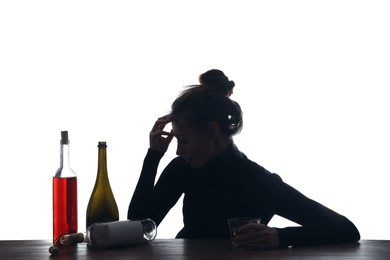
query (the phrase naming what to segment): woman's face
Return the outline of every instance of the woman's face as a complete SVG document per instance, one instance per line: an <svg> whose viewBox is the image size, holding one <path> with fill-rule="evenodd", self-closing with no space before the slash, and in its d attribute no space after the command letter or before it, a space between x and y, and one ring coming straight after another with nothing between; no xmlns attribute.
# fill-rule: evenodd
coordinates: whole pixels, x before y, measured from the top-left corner
<svg viewBox="0 0 390 260"><path fill-rule="evenodd" d="M190 165L193 168L197 169L203 167L210 159L214 157L215 153L215 148L214 141L213 137L206 132L202 133L195 129L187 125L184 121L179 118L176 122L172 122L172 132L177 140L177 149L176 154L183 157Z"/></svg>

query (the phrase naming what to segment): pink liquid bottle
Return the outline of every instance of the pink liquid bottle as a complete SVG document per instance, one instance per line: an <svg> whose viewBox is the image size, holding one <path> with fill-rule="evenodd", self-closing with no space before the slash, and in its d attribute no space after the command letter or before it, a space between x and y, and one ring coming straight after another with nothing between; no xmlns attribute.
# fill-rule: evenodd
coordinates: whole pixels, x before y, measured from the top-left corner
<svg viewBox="0 0 390 260"><path fill-rule="evenodd" d="M71 169L69 161L69 146L68 131L61 131L60 152L60 166L56 172L55 176L53 178L53 243L58 246L59 242L59 238L65 234L76 233L78 229L77 208L77 178L75 172Z"/></svg>

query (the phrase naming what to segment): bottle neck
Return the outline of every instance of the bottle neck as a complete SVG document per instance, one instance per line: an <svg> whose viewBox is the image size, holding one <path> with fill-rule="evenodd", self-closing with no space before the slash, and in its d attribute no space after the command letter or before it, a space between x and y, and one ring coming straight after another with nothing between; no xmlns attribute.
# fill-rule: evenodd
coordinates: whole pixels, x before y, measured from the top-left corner
<svg viewBox="0 0 390 260"><path fill-rule="evenodd" d="M76 176L75 172L71 169L70 164L69 157L69 142L65 143L61 143L60 152L60 166L56 173L55 177L76 177Z"/></svg>
<svg viewBox="0 0 390 260"><path fill-rule="evenodd" d="M70 168L69 153L69 144L61 144L60 161L60 167L63 168Z"/></svg>
<svg viewBox="0 0 390 260"><path fill-rule="evenodd" d="M107 158L106 147L99 146L98 153L98 177L99 181L106 181L108 180L107 165Z"/></svg>

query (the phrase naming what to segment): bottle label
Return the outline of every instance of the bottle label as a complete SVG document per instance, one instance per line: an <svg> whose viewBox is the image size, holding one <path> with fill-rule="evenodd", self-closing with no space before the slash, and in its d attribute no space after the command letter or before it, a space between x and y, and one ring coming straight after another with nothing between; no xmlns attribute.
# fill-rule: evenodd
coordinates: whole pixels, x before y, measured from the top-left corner
<svg viewBox="0 0 390 260"><path fill-rule="evenodd" d="M105 248L123 246L142 243L143 241L143 227L141 221L133 221L127 220L125 221L118 221L103 223L95 223L88 227L88 231L90 232L90 236L93 244L92 246Z"/></svg>

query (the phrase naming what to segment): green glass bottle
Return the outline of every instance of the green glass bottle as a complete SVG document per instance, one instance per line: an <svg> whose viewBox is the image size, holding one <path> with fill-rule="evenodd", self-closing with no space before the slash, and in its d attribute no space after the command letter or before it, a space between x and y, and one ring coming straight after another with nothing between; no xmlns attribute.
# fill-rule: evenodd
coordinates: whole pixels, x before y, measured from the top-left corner
<svg viewBox="0 0 390 260"><path fill-rule="evenodd" d="M107 169L107 154L106 149L107 147L106 142L98 142L98 169L97 176L94 188L89 201L86 213L86 227L88 228L91 224L98 223L115 221L119 221L119 212L109 181Z"/></svg>

